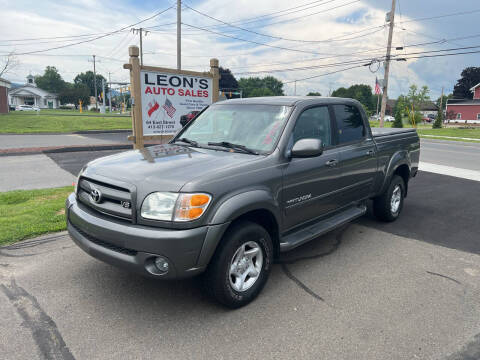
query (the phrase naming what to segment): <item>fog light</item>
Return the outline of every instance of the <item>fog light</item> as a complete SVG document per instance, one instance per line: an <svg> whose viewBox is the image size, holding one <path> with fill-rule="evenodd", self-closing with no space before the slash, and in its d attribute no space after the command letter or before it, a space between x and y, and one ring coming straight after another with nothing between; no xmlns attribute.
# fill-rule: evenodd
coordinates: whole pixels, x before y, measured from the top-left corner
<svg viewBox="0 0 480 360"><path fill-rule="evenodd" d="M155 260L155 265L159 272L163 274L167 273L169 270L169 265L168 260L163 257L156 257Z"/></svg>

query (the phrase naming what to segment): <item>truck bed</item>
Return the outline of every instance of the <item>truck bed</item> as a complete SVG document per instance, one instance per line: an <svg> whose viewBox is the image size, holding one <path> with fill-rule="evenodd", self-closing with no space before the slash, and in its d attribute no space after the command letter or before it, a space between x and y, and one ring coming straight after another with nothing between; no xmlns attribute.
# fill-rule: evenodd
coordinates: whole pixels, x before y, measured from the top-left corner
<svg viewBox="0 0 480 360"><path fill-rule="evenodd" d="M405 133L416 133L416 129L414 128L373 128L372 126L371 130L374 137L377 138Z"/></svg>

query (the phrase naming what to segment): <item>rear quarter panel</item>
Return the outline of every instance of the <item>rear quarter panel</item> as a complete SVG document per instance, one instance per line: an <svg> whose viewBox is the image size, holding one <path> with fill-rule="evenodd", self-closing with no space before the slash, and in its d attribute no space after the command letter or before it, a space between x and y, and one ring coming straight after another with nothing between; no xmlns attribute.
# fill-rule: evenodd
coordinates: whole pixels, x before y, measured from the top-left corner
<svg viewBox="0 0 480 360"><path fill-rule="evenodd" d="M388 183L391 176L398 166L405 164L409 166L410 171L417 171L418 167L420 151L420 143L418 135L416 131L386 131L379 134L378 129L372 129L374 140L377 146L378 168L373 193L377 195L383 192Z"/></svg>

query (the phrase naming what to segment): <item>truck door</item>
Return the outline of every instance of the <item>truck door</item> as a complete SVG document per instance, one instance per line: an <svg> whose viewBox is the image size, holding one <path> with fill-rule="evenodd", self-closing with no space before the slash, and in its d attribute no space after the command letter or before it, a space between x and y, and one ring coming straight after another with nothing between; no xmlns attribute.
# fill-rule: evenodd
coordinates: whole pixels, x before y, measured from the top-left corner
<svg viewBox="0 0 480 360"><path fill-rule="evenodd" d="M323 154L319 156L306 158L292 158L284 170L284 180L282 198L284 213L284 231L320 217L333 210L337 207L338 199L338 191L341 187L339 180L340 176L339 164L340 160L339 150L334 147L333 125L328 106L318 106L308 108L301 113L297 119L295 126L290 138L288 148L292 148L296 141L305 138L319 138L325 146Z"/></svg>
<svg viewBox="0 0 480 360"><path fill-rule="evenodd" d="M363 117L359 109L353 105L332 105L333 111L335 115L335 128L338 148L340 151L340 161L342 193L342 205L346 205L369 197L371 193L374 179L377 169L377 164L376 147L371 135L367 128Z"/></svg>

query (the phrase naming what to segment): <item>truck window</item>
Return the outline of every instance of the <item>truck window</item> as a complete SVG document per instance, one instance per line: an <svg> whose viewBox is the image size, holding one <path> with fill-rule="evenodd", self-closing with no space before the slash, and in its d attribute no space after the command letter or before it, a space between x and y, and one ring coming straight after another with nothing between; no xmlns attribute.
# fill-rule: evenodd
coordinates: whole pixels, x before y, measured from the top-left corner
<svg viewBox="0 0 480 360"><path fill-rule="evenodd" d="M243 145L255 150L267 152L272 151L274 146L280 135L291 108L287 106L274 105L246 104L221 104L210 106L206 111L199 115L193 121L183 132L179 135L206 145L209 142L220 142L224 141Z"/></svg>
<svg viewBox="0 0 480 360"><path fill-rule="evenodd" d="M328 146L332 144L331 139L331 122L329 112L327 106L320 106L305 110L298 118L293 131L293 143L294 143L301 139L308 138L313 138L320 139L325 146Z"/></svg>
<svg viewBox="0 0 480 360"><path fill-rule="evenodd" d="M355 106L345 105L333 105L335 115L338 134L338 140L339 144L348 143L350 142L359 141L364 138L366 133L365 128L361 114L359 110Z"/></svg>

